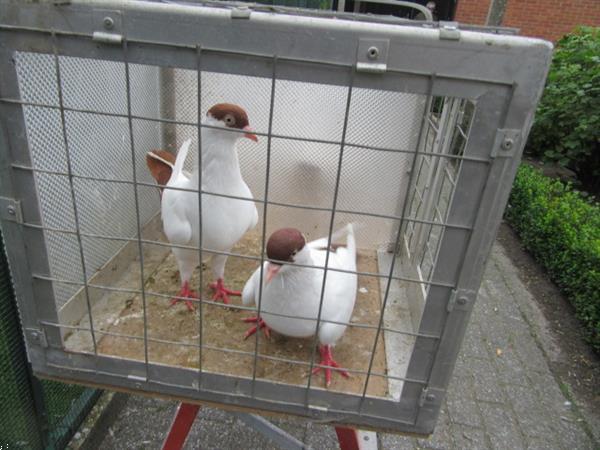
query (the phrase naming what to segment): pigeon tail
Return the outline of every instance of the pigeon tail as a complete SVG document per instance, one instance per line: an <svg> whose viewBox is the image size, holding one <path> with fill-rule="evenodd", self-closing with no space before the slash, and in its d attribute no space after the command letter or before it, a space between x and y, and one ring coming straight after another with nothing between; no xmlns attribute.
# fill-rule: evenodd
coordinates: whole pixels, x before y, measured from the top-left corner
<svg viewBox="0 0 600 450"><path fill-rule="evenodd" d="M176 158L175 164L173 168L173 172L170 179L176 179L182 175L184 166L187 156L191 142L190 138L183 143L178 152Z"/></svg>

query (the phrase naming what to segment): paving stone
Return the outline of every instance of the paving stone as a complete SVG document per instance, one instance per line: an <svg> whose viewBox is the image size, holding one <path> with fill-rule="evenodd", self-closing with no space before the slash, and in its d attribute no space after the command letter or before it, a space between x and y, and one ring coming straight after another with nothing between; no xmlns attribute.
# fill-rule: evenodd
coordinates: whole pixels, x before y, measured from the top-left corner
<svg viewBox="0 0 600 450"><path fill-rule="evenodd" d="M515 348L521 360L528 369L538 371L549 371L548 363L544 357L542 352L529 332L530 331L525 331L515 330L514 333Z"/></svg>
<svg viewBox="0 0 600 450"><path fill-rule="evenodd" d="M329 425L318 425L310 423L306 431L306 438L305 443L314 449L333 450L338 450L339 448L337 437L334 427Z"/></svg>
<svg viewBox="0 0 600 450"><path fill-rule="evenodd" d="M559 412L563 411L564 403L567 399L564 395L555 379L549 371L530 371L526 374L530 380L532 388L538 393L542 406L547 409Z"/></svg>
<svg viewBox="0 0 600 450"><path fill-rule="evenodd" d="M496 373L499 381L503 384L517 385L527 387L531 384L527 374L528 369L522 363L511 343L508 347L504 348L501 355L492 359L494 365L496 369Z"/></svg>
<svg viewBox="0 0 600 450"><path fill-rule="evenodd" d="M528 436L539 437L555 436L555 427L552 426L548 416L553 413L544 409L536 392L530 387L512 386L506 386L505 390L509 399L512 408L516 414L518 422L523 433Z"/></svg>
<svg viewBox="0 0 600 450"><path fill-rule="evenodd" d="M481 450L490 448L486 440L485 434L482 429L459 425L452 425L452 437L455 448L462 450Z"/></svg>
<svg viewBox="0 0 600 450"><path fill-rule="evenodd" d="M476 401L462 397L457 399L447 399L447 402L450 420L450 422L477 427L482 426L482 421Z"/></svg>
<svg viewBox="0 0 600 450"><path fill-rule="evenodd" d="M525 450L527 445L526 441L512 434L503 434L502 436L494 435L490 435L491 446L495 450L504 450L508 449L515 450Z"/></svg>
<svg viewBox="0 0 600 450"><path fill-rule="evenodd" d="M473 384L473 377L471 369L465 361L466 357L462 356L459 357L459 361L454 370L447 393L446 398L458 400L463 399L475 399Z"/></svg>
<svg viewBox="0 0 600 450"><path fill-rule="evenodd" d="M467 334L465 338L463 343L462 354L468 357L485 358L489 356L484 344L483 336L478 324L474 323L468 327Z"/></svg>
<svg viewBox="0 0 600 450"><path fill-rule="evenodd" d="M416 447L416 438L401 435L389 434L380 434L379 437L380 446L380 450L414 450Z"/></svg>
<svg viewBox="0 0 600 450"><path fill-rule="evenodd" d="M473 383L475 391L475 396L477 400L496 402L504 402L506 397L500 384L499 378L496 374L496 370L490 360L486 359L474 359L471 363L473 374Z"/></svg>
<svg viewBox="0 0 600 450"><path fill-rule="evenodd" d="M434 432L428 439L417 439L417 445L419 448L440 450L450 449L452 441L450 435L450 429L448 423L446 414L441 414L440 420L439 420Z"/></svg>
<svg viewBox="0 0 600 450"><path fill-rule="evenodd" d="M557 447L557 441L546 437L534 437L527 439L527 450L547 450L552 449Z"/></svg>
<svg viewBox="0 0 600 450"><path fill-rule="evenodd" d="M484 427L490 438L493 448L504 449L516 449L525 448L525 442L523 438L511 411L506 406L491 404L482 404L480 407L483 417Z"/></svg>
<svg viewBox="0 0 600 450"><path fill-rule="evenodd" d="M559 435L560 441L565 448L568 448L580 450L588 450L597 449L591 440L584 431L580 423L562 420L561 419L562 425L559 431Z"/></svg>
<svg viewBox="0 0 600 450"><path fill-rule="evenodd" d="M203 419L197 419L194 424L186 441L184 448L186 450L195 450L199 449L206 450L217 450L227 448L234 448L235 442L240 440L241 437L248 439L251 434L256 433L253 431L248 432L244 426L232 421L215 421Z"/></svg>

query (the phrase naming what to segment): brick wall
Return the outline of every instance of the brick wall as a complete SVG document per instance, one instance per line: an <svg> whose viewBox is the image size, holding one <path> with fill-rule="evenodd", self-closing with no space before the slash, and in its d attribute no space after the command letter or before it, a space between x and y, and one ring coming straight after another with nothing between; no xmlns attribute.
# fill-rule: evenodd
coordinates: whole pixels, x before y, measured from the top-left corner
<svg viewBox="0 0 600 450"><path fill-rule="evenodd" d="M600 0L508 0L502 24L505 26L521 28L521 35L539 37L553 41L572 31L578 25L591 25L600 26Z"/></svg>
<svg viewBox="0 0 600 450"><path fill-rule="evenodd" d="M555 41L565 34L570 32L578 25L589 25L600 26L600 0L506 0L504 15L501 26L520 28L522 35L544 38L551 41ZM458 0L455 19L460 22L475 24L485 24L491 0Z"/></svg>
<svg viewBox="0 0 600 450"><path fill-rule="evenodd" d="M485 24L486 21L491 0L458 0L454 20L468 24L479 24L477 25Z"/></svg>

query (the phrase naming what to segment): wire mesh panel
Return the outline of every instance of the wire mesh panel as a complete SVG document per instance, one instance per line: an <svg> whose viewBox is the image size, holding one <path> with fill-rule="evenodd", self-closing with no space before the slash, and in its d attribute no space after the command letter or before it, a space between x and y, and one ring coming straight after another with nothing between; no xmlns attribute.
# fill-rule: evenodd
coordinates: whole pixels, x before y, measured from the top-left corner
<svg viewBox="0 0 600 450"><path fill-rule="evenodd" d="M343 14L333 20L326 13L272 12L228 7L98 1L56 6L10 6L0 20L2 36L0 110L4 125L2 198L3 222L31 363L38 374L255 409L282 412L337 422L425 434L432 432L529 127L547 68L551 47L541 41L466 30L417 27ZM283 227L297 228L303 243L278 262L269 243ZM191 237L176 239L167 227L174 216L167 199L182 199ZM244 109L251 128L227 129L232 116L230 103ZM233 293L223 287L223 278L230 288L244 290L244 302L219 303ZM222 244L247 217L254 218L233 244ZM270 339L260 333L261 320L276 331ZM283 303L273 310L273 289L279 289ZM231 152L213 142L238 142ZM303 316L303 304L312 304L314 315ZM352 314L341 320L336 312L349 308ZM292 332L309 321L309 333ZM243 320L257 322L254 336ZM227 221L227 211L237 211L239 219ZM186 152L188 157L172 165L169 161ZM181 164L183 185L174 184Z"/></svg>

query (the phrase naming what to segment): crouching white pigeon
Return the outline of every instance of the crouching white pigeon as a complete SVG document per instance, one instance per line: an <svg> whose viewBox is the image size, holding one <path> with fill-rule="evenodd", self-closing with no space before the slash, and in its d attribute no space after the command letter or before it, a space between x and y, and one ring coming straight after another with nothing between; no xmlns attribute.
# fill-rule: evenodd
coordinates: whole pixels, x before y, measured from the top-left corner
<svg viewBox="0 0 600 450"><path fill-rule="evenodd" d="M242 178L235 144L240 138L245 137L257 142L257 137L250 130L246 112L240 106L229 104L217 104L210 109L202 123L224 129L202 128L202 191L253 199L252 193ZM197 167L190 174L182 170L192 141L187 139L179 150L174 163L167 152L152 152L147 155L148 165L155 179L160 183L170 174L161 198L161 209L164 232L170 243L188 246L199 246L200 225L198 196L197 192L169 189L176 188L198 191L199 175ZM229 252L235 243L249 230L255 226L258 220L258 213L253 201L216 196L204 193L202 197L202 245L205 250ZM194 269L199 263L199 251L190 249L172 248L180 271L181 288L177 296L197 299L199 295L190 289L189 283ZM226 304L230 303L229 295L242 295L239 291L227 289L224 284L224 271L227 255L212 254L212 268L216 281L209 285L215 292L212 300L220 300ZM191 300L185 300L189 311L194 310ZM180 299L174 298L170 305L177 303ZM227 131L227 128L243 131L239 132Z"/></svg>
<svg viewBox="0 0 600 450"><path fill-rule="evenodd" d="M332 348L342 336L351 317L356 299L357 281L356 274L328 270L319 327L316 331L324 270L291 265L287 263L294 263L324 267L327 254L330 250L328 265L329 269L339 269L356 272L356 246L353 225L350 224L333 234L331 243L347 234L346 246L333 246L327 250L327 237L307 243L301 232L293 228L280 229L271 235L267 244L267 254L269 261L265 262L263 269L264 280L261 304L261 317L246 318L245 322L257 322L246 334L246 338L262 328L268 338L270 329L287 336L296 337L309 337L318 334L320 358L320 365L324 367L326 386L330 386L332 369L337 370L345 377L349 376L333 358ZM252 275L243 289L242 298L244 305L258 303L260 276L260 267ZM316 367L312 373L318 373L322 367Z"/></svg>

